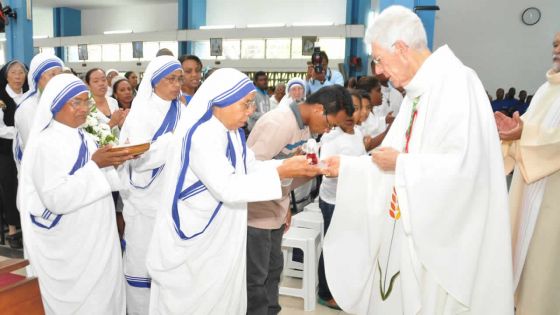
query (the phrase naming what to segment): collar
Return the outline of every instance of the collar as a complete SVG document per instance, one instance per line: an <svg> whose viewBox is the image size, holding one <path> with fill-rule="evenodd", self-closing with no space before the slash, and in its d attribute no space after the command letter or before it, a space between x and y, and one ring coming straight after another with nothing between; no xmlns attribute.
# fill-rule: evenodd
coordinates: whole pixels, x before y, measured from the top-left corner
<svg viewBox="0 0 560 315"><path fill-rule="evenodd" d="M262 94L267 96L268 95L267 91L255 86L256 90Z"/></svg>
<svg viewBox="0 0 560 315"><path fill-rule="evenodd" d="M299 110L298 104L297 102L293 102L290 106L290 108L294 115L296 119L299 129L304 129L305 127L301 114Z"/></svg>
<svg viewBox="0 0 560 315"><path fill-rule="evenodd" d="M412 99L421 96L428 88L434 77L443 70L442 64L446 64L450 57L454 56L450 49L446 44L432 53L424 62L420 67L408 85L404 87L407 95ZM441 62L443 58L445 61Z"/></svg>
<svg viewBox="0 0 560 315"><path fill-rule="evenodd" d="M558 72L554 73L552 69L546 73L547 80L550 84L555 85L559 85L560 83L560 72Z"/></svg>
<svg viewBox="0 0 560 315"><path fill-rule="evenodd" d="M13 99L15 99L22 96L24 94L22 93L18 93L16 92L7 84L5 89L9 96Z"/></svg>
<svg viewBox="0 0 560 315"><path fill-rule="evenodd" d="M54 129L62 132L67 134L74 133L77 131L77 128L74 128L59 122L53 118L51 122L50 127L54 128Z"/></svg>
<svg viewBox="0 0 560 315"><path fill-rule="evenodd" d="M168 110L171 103L171 101L168 101L161 98L154 92L153 91L151 98L151 103L154 103L155 106L159 112L167 113Z"/></svg>

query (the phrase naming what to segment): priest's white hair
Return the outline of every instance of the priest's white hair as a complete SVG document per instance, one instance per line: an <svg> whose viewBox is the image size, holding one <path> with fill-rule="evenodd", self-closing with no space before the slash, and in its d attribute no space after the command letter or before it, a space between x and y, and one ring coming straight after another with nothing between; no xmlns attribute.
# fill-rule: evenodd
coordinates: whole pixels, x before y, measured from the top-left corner
<svg viewBox="0 0 560 315"><path fill-rule="evenodd" d="M376 17L372 25L367 30L364 39L365 45L372 45L375 41L384 48L393 51L393 46L396 41L401 40L410 47L414 49L427 49L427 36L420 18L413 12L409 9L402 6L394 5L382 11L380 15Z"/></svg>

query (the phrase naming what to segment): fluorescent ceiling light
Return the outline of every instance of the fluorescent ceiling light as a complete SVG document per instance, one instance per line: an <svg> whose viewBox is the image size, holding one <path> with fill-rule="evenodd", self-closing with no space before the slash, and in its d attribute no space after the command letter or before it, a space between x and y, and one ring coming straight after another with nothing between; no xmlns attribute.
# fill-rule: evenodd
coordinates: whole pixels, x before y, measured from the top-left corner
<svg viewBox="0 0 560 315"><path fill-rule="evenodd" d="M46 35L36 35L32 37L34 38L32 39L44 39L49 37Z"/></svg>
<svg viewBox="0 0 560 315"><path fill-rule="evenodd" d="M0 38L0 42L5 42L6 40L6 38Z"/></svg>
<svg viewBox="0 0 560 315"><path fill-rule="evenodd" d="M291 24L293 25L291 26L330 26L334 25L334 23L326 22L296 22Z"/></svg>
<svg viewBox="0 0 560 315"><path fill-rule="evenodd" d="M235 28L235 25L203 25L205 26L200 26L199 29L207 29L205 30L212 29L231 29Z"/></svg>
<svg viewBox="0 0 560 315"><path fill-rule="evenodd" d="M133 31L131 30L113 30L111 31L106 31L102 32L106 35L117 34L126 34L133 33Z"/></svg>
<svg viewBox="0 0 560 315"><path fill-rule="evenodd" d="M247 24L247 28L259 28L276 27L283 27L287 25L280 23L270 23L268 24Z"/></svg>

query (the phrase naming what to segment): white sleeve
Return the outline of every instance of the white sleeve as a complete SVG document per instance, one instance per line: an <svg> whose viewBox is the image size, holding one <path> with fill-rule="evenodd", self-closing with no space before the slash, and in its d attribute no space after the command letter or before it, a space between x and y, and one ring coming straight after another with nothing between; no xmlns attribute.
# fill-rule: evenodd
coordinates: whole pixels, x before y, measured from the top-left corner
<svg viewBox="0 0 560 315"><path fill-rule="evenodd" d="M14 127L10 126L6 126L3 119L4 115L4 114L3 110L0 110L0 138L9 139L14 139L16 134L16 131Z"/></svg>
<svg viewBox="0 0 560 315"><path fill-rule="evenodd" d="M151 171L151 170L159 167L165 164L169 151L170 146L175 142L173 133L167 133L162 135L155 141L151 143L148 151L141 155L136 159L130 161L131 164L134 171L139 172Z"/></svg>
<svg viewBox="0 0 560 315"><path fill-rule="evenodd" d="M246 174L235 173L235 170L226 156L225 151L221 145L219 139L212 139L204 134L198 134L199 137L193 138L190 155L190 168L216 199L225 203L262 201L279 199L282 195L279 175L275 167L271 164L267 167L253 167L255 161L250 157L251 153L247 149L248 160L251 171Z"/></svg>
<svg viewBox="0 0 560 315"><path fill-rule="evenodd" d="M104 174L92 160L88 161L83 167L79 169L72 175L68 175L68 170L61 166L60 161L66 160L61 156L68 152L53 152L53 150L38 150L33 167L39 171L33 172L32 177L33 183L43 205L53 213L58 214L65 214L73 212L104 198L111 192L111 188ZM32 213L35 215L41 215L41 213Z"/></svg>

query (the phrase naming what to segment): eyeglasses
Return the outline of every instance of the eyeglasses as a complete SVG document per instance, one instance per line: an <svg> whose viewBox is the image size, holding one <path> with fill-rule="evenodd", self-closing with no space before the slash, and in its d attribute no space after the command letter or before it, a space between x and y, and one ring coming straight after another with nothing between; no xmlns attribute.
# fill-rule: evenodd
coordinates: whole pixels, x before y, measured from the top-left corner
<svg viewBox="0 0 560 315"><path fill-rule="evenodd" d="M84 107L89 108L91 103L91 100L89 99L86 100L74 98L70 100L70 105L74 110L81 106Z"/></svg>
<svg viewBox="0 0 560 315"><path fill-rule="evenodd" d="M256 104L254 100L250 100L244 103L244 105L246 110L252 110L256 108Z"/></svg>
<svg viewBox="0 0 560 315"><path fill-rule="evenodd" d="M168 77L164 77L164 78L169 84L173 84L178 83L181 85L183 84L184 80L183 76L172 76Z"/></svg>

